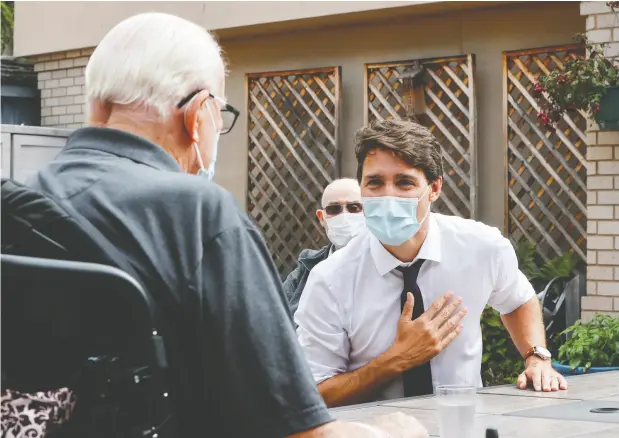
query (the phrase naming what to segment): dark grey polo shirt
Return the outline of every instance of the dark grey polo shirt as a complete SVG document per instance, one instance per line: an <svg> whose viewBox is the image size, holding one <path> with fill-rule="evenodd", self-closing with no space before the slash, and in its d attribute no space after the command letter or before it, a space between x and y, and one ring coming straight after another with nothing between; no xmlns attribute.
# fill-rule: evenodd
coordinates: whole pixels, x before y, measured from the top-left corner
<svg viewBox="0 0 619 438"><path fill-rule="evenodd" d="M99 230L108 241L127 256L138 279L154 297L170 329L169 362L178 380L177 395L186 410L183 420L183 436L242 436L279 437L309 429L330 421L330 416L317 390L296 338L290 314L278 275L259 232L227 191L201 177L185 174L174 159L160 147L142 138L117 130L90 127L78 130L69 137L67 145L54 160L28 184L33 187L67 201Z"/></svg>

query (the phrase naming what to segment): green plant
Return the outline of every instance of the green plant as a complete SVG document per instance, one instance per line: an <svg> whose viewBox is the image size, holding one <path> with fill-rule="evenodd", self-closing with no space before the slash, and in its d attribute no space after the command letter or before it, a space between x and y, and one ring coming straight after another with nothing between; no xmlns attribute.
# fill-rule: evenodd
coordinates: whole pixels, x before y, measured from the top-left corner
<svg viewBox="0 0 619 438"><path fill-rule="evenodd" d="M14 1L1 1L1 52L4 53L7 47L11 46L13 40L14 20Z"/></svg>
<svg viewBox="0 0 619 438"><path fill-rule="evenodd" d="M578 261L573 252L567 252L545 263L540 267L539 272L532 278L538 278L548 282L554 278L568 278L572 276L577 266Z"/></svg>
<svg viewBox="0 0 619 438"><path fill-rule="evenodd" d="M488 306L482 313L481 324L483 344L482 365L481 369L482 373L482 378L484 386L490 386L516 382L519 373L523 372L523 361L518 351L511 340L509 334L505 328L497 311Z"/></svg>
<svg viewBox="0 0 619 438"><path fill-rule="evenodd" d="M537 252L534 244L525 239L523 239L514 246L519 268L529 280L537 291L543 290L550 281L555 278L569 279L573 276L578 266L579 261L573 252L569 251L545 262Z"/></svg>
<svg viewBox="0 0 619 438"><path fill-rule="evenodd" d="M559 359L563 364L567 364L573 370L581 366L586 370L593 366L602 366L606 367L619 366L619 318L606 315L596 315L592 320L586 323L579 321L561 333L568 336L566 341L559 349Z"/></svg>
<svg viewBox="0 0 619 438"><path fill-rule="evenodd" d="M533 95L537 100L540 107L537 117L540 124L547 126L559 121L566 112L585 111L591 115L600 111L599 103L602 97L606 92L607 87L619 85L619 65L604 57L604 44L591 44L582 33L575 36L587 50L589 56L579 56L566 62L564 70L555 70L546 75L541 75L533 87Z"/></svg>

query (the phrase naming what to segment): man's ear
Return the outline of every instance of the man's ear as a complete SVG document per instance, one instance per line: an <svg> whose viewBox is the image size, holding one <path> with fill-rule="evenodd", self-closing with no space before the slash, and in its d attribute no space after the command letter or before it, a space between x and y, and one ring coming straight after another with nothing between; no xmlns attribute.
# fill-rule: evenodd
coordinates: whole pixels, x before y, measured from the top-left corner
<svg viewBox="0 0 619 438"><path fill-rule="evenodd" d="M324 211L320 209L319 209L317 210L316 211L316 216L321 225L325 226Z"/></svg>
<svg viewBox="0 0 619 438"><path fill-rule="evenodd" d="M431 186L431 192L429 198L431 202L435 202L439 197L442 191L443 177L439 176L435 181L431 183L430 188Z"/></svg>
<svg viewBox="0 0 619 438"><path fill-rule="evenodd" d="M111 112L111 103L100 100L94 100L89 103L88 110L88 124L92 126L104 126L107 122L110 116Z"/></svg>
<svg viewBox="0 0 619 438"><path fill-rule="evenodd" d="M210 94L207 90L204 90L195 95L186 105L184 109L184 121L185 127L193 143L198 141L196 128L198 124L200 116L200 111Z"/></svg>

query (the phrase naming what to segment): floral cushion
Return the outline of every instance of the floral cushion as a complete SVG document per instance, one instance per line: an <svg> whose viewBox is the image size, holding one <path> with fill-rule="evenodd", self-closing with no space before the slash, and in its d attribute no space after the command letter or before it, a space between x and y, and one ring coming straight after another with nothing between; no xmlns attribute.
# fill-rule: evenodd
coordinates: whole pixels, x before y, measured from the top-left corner
<svg viewBox="0 0 619 438"><path fill-rule="evenodd" d="M11 390L3 390L1 397L1 429L3 438L38 438L49 437L59 430L62 424L69 420L76 404L76 394L67 388L62 389L32 393L23 393Z"/></svg>

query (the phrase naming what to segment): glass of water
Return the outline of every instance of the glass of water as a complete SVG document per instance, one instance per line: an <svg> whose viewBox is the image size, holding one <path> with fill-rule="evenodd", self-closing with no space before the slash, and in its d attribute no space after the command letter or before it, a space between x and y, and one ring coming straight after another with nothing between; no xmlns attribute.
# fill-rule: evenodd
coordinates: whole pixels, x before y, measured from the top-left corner
<svg viewBox="0 0 619 438"><path fill-rule="evenodd" d="M469 438L473 437L473 433L475 420L476 402L476 393L477 389L475 386L461 385L440 385L436 387L436 394L438 409L440 436L442 438Z"/></svg>

